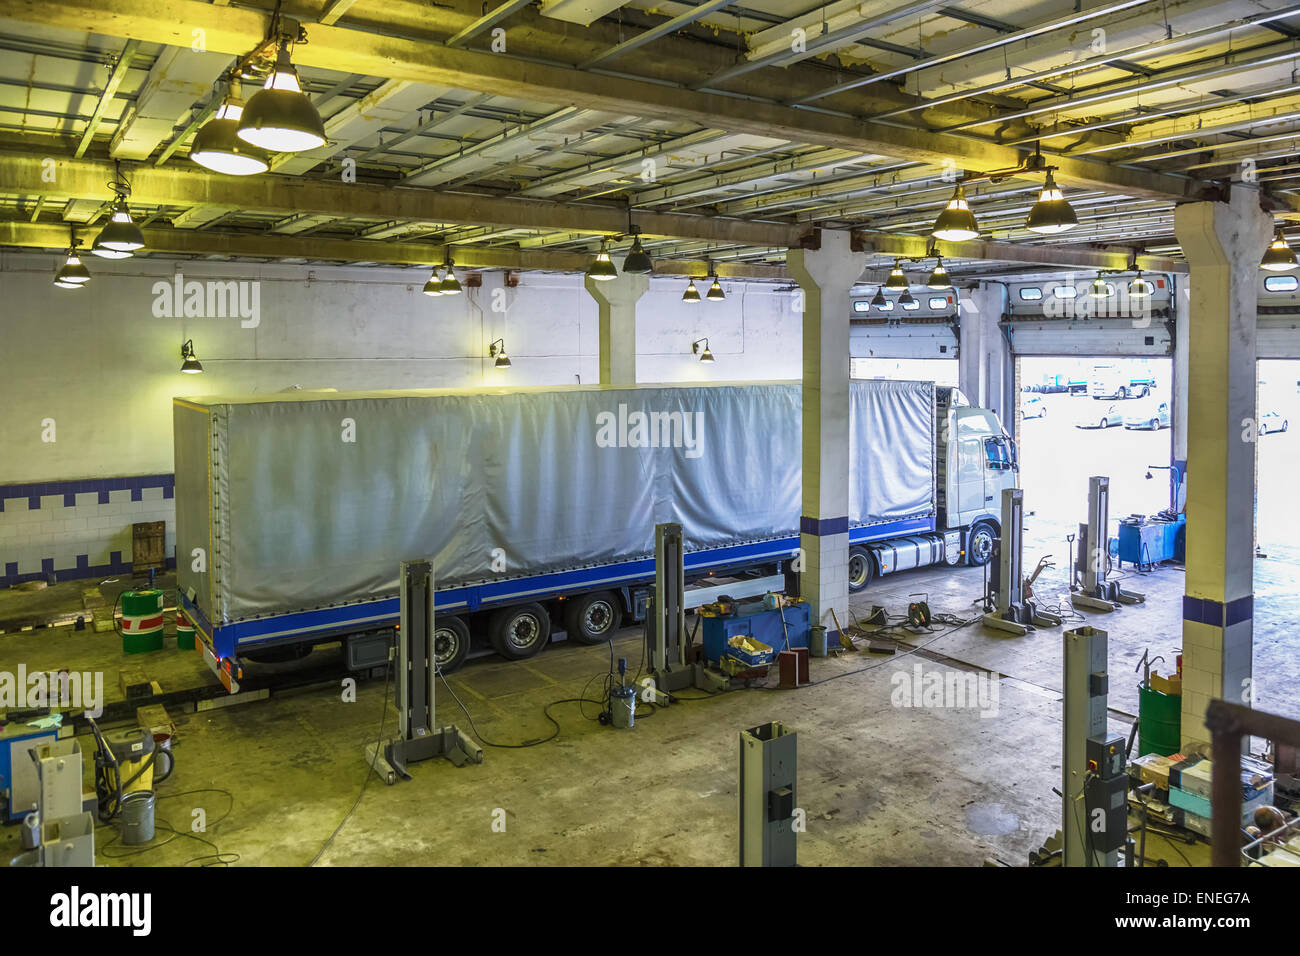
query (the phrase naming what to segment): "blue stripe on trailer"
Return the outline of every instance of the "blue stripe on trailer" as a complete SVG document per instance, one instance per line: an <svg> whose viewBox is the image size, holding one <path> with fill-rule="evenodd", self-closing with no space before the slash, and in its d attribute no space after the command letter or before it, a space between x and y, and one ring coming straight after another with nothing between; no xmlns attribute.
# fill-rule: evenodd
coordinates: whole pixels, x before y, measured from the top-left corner
<svg viewBox="0 0 1300 956"><path fill-rule="evenodd" d="M396 624L401 602L395 597L245 620L214 628L200 610L181 594L182 605L200 633L209 641L219 659L232 656L236 648L274 640L346 630L359 627ZM435 611L472 610L526 600L539 600L604 586L611 587L654 579L653 558L435 591ZM685 554L684 563L687 571L788 559L797 552L801 540L796 536L723 548L702 550ZM933 530L933 518L920 518L850 529L849 536L852 543Z"/></svg>

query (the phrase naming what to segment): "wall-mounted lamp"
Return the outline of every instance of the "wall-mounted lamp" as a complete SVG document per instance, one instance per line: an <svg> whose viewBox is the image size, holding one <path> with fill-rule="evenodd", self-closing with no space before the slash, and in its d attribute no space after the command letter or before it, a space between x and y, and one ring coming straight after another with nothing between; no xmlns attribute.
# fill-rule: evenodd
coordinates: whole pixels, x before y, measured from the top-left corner
<svg viewBox="0 0 1300 956"><path fill-rule="evenodd" d="M179 371L189 374L195 374L204 372L203 367L196 356L192 340L191 338L183 344L181 350L181 356L184 361Z"/></svg>
<svg viewBox="0 0 1300 956"><path fill-rule="evenodd" d="M503 339L498 339L489 345L489 357L495 358L495 368L504 370L511 367L511 361L507 355Z"/></svg>
<svg viewBox="0 0 1300 956"><path fill-rule="evenodd" d="M707 363L713 363L715 359L708 346L708 337L692 342L692 354L699 354L699 361Z"/></svg>

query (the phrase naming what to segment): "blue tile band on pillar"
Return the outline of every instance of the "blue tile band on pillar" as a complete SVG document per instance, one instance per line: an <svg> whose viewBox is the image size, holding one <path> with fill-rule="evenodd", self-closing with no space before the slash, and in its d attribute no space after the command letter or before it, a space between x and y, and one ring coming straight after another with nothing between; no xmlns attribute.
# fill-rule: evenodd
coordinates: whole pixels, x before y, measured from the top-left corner
<svg viewBox="0 0 1300 956"><path fill-rule="evenodd" d="M1248 595L1225 604L1215 600L1184 596L1183 609L1183 620L1224 628L1251 619L1253 615L1253 595Z"/></svg>
<svg viewBox="0 0 1300 956"><path fill-rule="evenodd" d="M836 518L826 518L822 519L806 516L801 516L800 532L816 536L826 536L840 534L848 533L848 516Z"/></svg>
<svg viewBox="0 0 1300 956"><path fill-rule="evenodd" d="M98 493L100 504L109 504L109 492L117 490L130 490L134 501L142 500L140 493L145 488L162 488L164 499L174 498L174 474L159 474L113 478L39 482L5 485L0 485L0 512L4 511L4 499L27 497L29 510L40 510L42 496L62 495L65 508L76 506L75 496L79 493Z"/></svg>

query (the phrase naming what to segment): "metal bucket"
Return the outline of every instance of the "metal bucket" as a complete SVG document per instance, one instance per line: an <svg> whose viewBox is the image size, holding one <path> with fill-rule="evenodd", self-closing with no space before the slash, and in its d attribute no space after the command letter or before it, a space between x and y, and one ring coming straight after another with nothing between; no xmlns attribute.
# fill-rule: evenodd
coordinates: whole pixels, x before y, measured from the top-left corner
<svg viewBox="0 0 1300 956"><path fill-rule="evenodd" d="M827 641L826 634L827 628L822 625L812 625L810 629L810 652L813 657L824 658L827 656Z"/></svg>
<svg viewBox="0 0 1300 956"><path fill-rule="evenodd" d="M634 724L636 703L635 689L631 687L618 687L613 690L610 697L611 725L619 729L631 728Z"/></svg>
<svg viewBox="0 0 1300 956"><path fill-rule="evenodd" d="M153 791L143 790L129 793L124 796L121 807L122 835L122 843L128 845L138 845L150 842L154 836L154 823L155 795Z"/></svg>

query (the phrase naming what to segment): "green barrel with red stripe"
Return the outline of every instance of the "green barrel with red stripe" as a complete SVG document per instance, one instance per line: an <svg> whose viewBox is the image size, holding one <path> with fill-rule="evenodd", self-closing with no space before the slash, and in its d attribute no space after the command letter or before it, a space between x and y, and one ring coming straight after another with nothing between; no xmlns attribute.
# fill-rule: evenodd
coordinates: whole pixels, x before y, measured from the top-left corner
<svg viewBox="0 0 1300 956"><path fill-rule="evenodd" d="M164 629L163 622L164 592L158 588L139 591L128 590L122 593L120 600L121 608L121 630L124 654L142 653L162 649Z"/></svg>
<svg viewBox="0 0 1300 956"><path fill-rule="evenodd" d="M182 611L178 611L176 621L177 650L195 650L195 626Z"/></svg>

